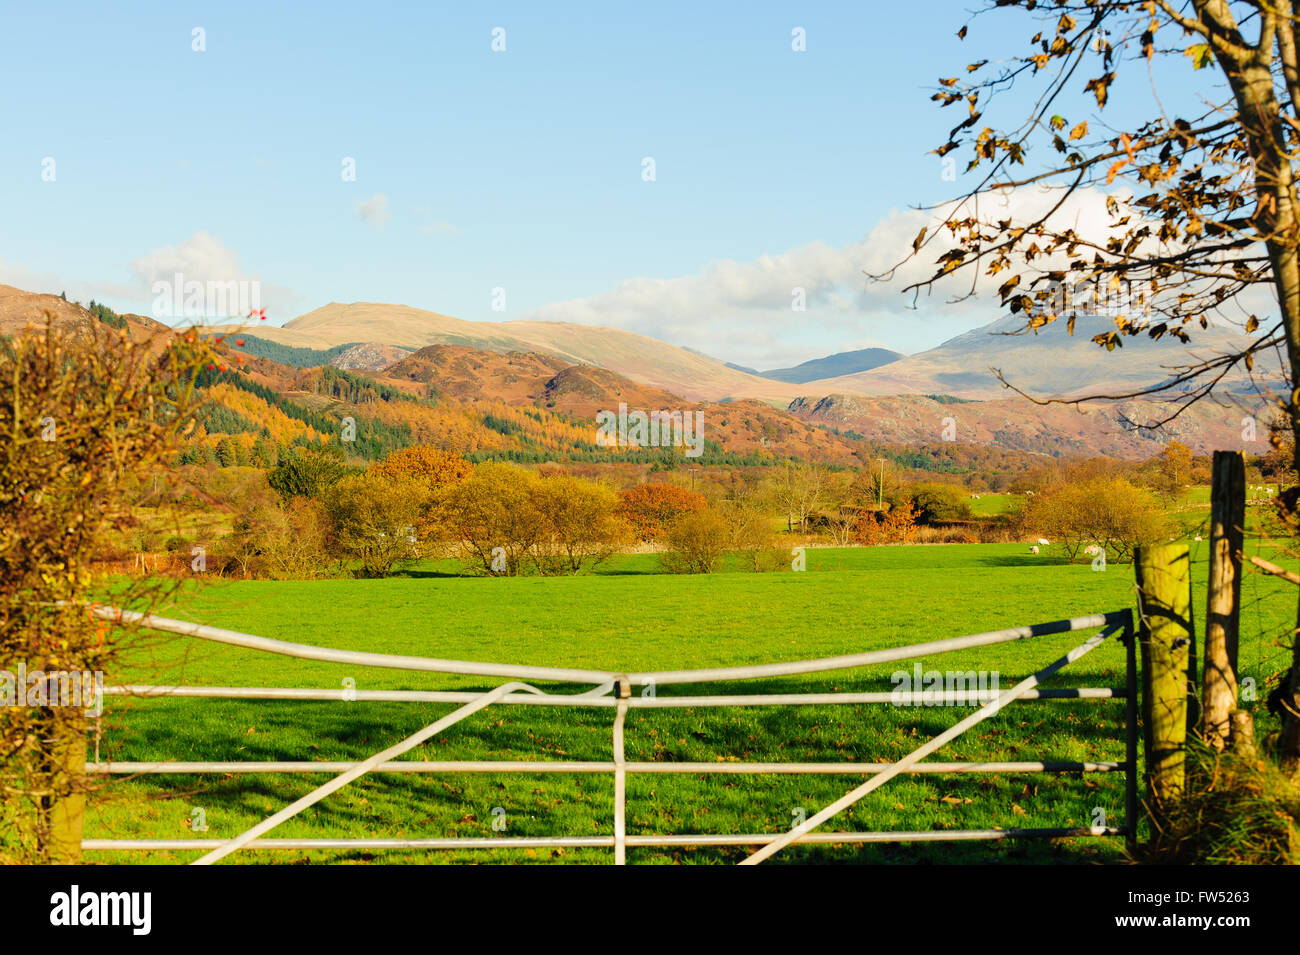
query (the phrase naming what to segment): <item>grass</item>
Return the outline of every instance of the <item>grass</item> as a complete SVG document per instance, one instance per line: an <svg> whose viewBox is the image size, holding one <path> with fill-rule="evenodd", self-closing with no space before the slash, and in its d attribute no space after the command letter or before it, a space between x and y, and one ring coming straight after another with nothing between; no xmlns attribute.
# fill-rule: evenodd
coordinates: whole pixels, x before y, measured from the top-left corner
<svg viewBox="0 0 1300 955"><path fill-rule="evenodd" d="M969 499L972 516L979 517L995 516L1012 512L1020 509L1024 503L1024 495L1018 494L1008 494L982 493L979 498Z"/></svg>
<svg viewBox="0 0 1300 955"><path fill-rule="evenodd" d="M1013 544L809 549L806 573L661 576L652 555L620 556L591 577L474 579L455 575L453 566L427 564L386 580L219 582L183 593L172 615L247 632L325 646L471 660L633 670L756 663L841 654L1127 607L1132 603L1132 568L1113 564L1103 573ZM451 705L156 699L109 702L103 756L117 760L356 760L375 753L453 709ZM492 836L493 810L505 810L506 835L603 834L611 830L612 779L605 775L413 775L365 777L275 830L275 837ZM970 712L967 708L840 707L633 710L627 719L627 759L666 761L876 761L897 759ZM1090 825L1098 808L1112 825L1123 823L1122 776L914 776L890 781L827 828L912 830ZM861 776L704 776L655 774L628 777L629 833L762 832L786 830L799 810L809 815L863 781ZM109 784L90 801L87 838L186 838L194 809L203 809L212 837L233 837L329 777L327 775L151 776ZM125 681L202 685L339 687L350 676L359 688L485 689L500 681L342 666L280 657L175 637L136 652ZM937 760L1122 760L1123 703L1018 702L936 754ZM610 759L611 711L500 706L478 714L410 754L417 759ZM1118 861L1118 840L854 847L792 847L776 857L785 862ZM1263 685L1286 664L1274 638L1294 612L1295 591L1272 577L1250 575L1243 592L1242 670ZM407 852L244 852L232 858L242 862L609 861L603 850ZM1005 688L1083 640L1078 633L929 658L925 668L996 670ZM824 676L659 690L680 693L889 689L895 664ZM1123 647L1109 641L1059 676L1053 685L1122 686ZM747 854L739 849L629 849L630 862L735 862ZM94 853L88 857L103 862L188 861L199 853ZM1194 602L1203 603L1204 545L1199 544Z"/></svg>

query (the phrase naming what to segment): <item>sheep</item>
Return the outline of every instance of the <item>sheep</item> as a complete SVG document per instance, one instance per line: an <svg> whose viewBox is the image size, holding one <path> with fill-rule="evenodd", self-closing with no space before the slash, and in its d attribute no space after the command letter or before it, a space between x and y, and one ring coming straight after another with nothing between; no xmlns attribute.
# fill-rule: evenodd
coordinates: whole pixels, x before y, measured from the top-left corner
<svg viewBox="0 0 1300 955"><path fill-rule="evenodd" d="M1039 547L1036 545L1031 545L1030 550L1031 554L1037 555L1039 552Z"/></svg>
<svg viewBox="0 0 1300 955"><path fill-rule="evenodd" d="M1046 539L1040 537L1036 543L1040 546L1049 546L1050 542Z"/></svg>
<svg viewBox="0 0 1300 955"><path fill-rule="evenodd" d="M1202 540L1202 536L1200 535L1196 535L1193 539L1197 542L1201 542Z"/></svg>
<svg viewBox="0 0 1300 955"><path fill-rule="evenodd" d="M1101 552L1100 546L1096 544L1089 544L1084 549L1084 554L1090 556L1095 556Z"/></svg>

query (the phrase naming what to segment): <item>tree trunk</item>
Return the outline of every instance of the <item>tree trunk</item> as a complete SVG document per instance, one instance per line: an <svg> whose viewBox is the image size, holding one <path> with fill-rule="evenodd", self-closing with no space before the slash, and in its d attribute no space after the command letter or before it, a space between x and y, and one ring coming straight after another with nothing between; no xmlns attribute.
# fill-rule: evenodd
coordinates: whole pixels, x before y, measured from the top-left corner
<svg viewBox="0 0 1300 955"><path fill-rule="evenodd" d="M1267 247L1282 324L1285 331L1292 389L1288 409L1296 438L1295 465L1300 469L1300 257L1298 251L1297 211L1300 203L1282 124L1282 111L1275 93L1272 50L1251 49L1247 55L1236 60L1211 40L1211 44L1232 89L1254 166L1254 185L1257 201L1253 222L1255 231ZM1297 603L1297 628L1293 633L1293 662L1281 698L1283 713L1279 750L1285 770L1300 774L1300 638L1300 602ZM1223 0L1196 0L1194 5L1200 19L1213 32L1224 38L1235 25Z"/></svg>

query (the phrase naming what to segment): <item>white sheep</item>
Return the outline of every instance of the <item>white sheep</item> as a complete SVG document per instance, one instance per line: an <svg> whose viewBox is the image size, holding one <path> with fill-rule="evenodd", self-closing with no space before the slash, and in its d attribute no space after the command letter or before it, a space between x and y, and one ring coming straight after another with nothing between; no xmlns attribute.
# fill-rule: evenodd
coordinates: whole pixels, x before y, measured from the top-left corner
<svg viewBox="0 0 1300 955"><path fill-rule="evenodd" d="M1031 545L1030 550L1031 554L1037 555L1039 552L1039 547L1036 545Z"/></svg>
<svg viewBox="0 0 1300 955"><path fill-rule="evenodd" d="M1040 537L1036 543L1040 546L1049 546L1050 542L1046 539Z"/></svg>
<svg viewBox="0 0 1300 955"><path fill-rule="evenodd" d="M1097 544L1089 544L1084 549L1084 554L1090 556L1094 556L1100 553L1101 549Z"/></svg>
<svg viewBox="0 0 1300 955"><path fill-rule="evenodd" d="M1202 540L1202 536L1200 535L1196 535L1193 539L1197 542L1201 542Z"/></svg>

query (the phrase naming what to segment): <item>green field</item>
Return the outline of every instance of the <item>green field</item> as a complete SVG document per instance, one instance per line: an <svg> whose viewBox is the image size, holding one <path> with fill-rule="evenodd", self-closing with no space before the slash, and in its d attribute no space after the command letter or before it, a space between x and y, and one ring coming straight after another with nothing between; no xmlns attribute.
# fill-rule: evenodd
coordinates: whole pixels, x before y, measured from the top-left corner
<svg viewBox="0 0 1300 955"><path fill-rule="evenodd" d="M1128 607L1132 601L1132 568L1113 564L1103 572L1016 544L809 549L805 573L661 575L652 556L621 557L594 575L580 578L471 578L431 565L385 580L216 582L185 594L169 614L261 635L324 646L483 661L630 670L758 663L848 653ZM453 709L449 704L138 699L110 701L101 757L125 760L362 760ZM493 837L494 808L505 810L506 836L595 835L611 832L612 778L602 775L393 775L364 777L271 833L277 837ZM666 761L876 761L897 759L970 712L967 708L873 706L632 710L627 723L627 759ZM1123 824L1122 776L914 776L891 781L826 828L915 830L1089 825L1099 807L1110 824ZM810 815L862 781L862 776L710 775L629 775L628 833L767 832L788 829L798 808ZM265 775L151 776L114 782L92 797L87 838L186 838L194 808L203 809L212 837L235 836L330 777ZM196 685L338 687L350 676L359 688L486 689L500 681L316 663L182 638L166 638L136 652L127 681ZM933 760L1122 760L1123 702L1019 702L954 742ZM474 715L409 755L418 759L610 760L612 710L499 706ZM1042 842L789 848L772 861L1119 861L1121 840L1080 839ZM1241 671L1261 683L1285 668L1286 652L1277 643L1294 616L1295 589L1264 575L1250 574L1243 588ZM608 849L435 852L240 852L231 859L244 862L610 861ZM997 670L1004 689L1081 641L1084 635L1066 634L925 659L925 668ZM845 673L731 684L729 692L889 689L892 664ZM1055 686L1117 686L1123 683L1123 649L1109 641L1054 680ZM735 862L748 853L742 849L630 849L629 862ZM89 862L188 862L200 853L89 853ZM1204 544L1196 544L1194 606L1203 605ZM662 687L659 696L723 690L715 686Z"/></svg>

